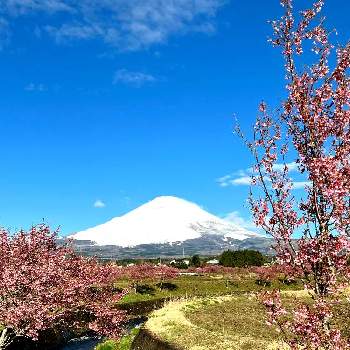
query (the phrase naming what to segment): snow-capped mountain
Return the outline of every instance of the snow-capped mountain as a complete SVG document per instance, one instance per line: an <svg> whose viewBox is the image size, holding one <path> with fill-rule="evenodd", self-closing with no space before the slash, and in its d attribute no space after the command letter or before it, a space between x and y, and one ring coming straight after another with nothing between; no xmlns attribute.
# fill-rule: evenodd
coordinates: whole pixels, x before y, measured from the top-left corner
<svg viewBox="0 0 350 350"><path fill-rule="evenodd" d="M183 242L189 240L197 239L204 236L211 235L220 236L224 241L232 239L237 240L241 240L260 236L256 234L218 217L207 212L194 203L172 196L160 196L122 216L114 218L108 222L72 235L71 238L83 241L91 241L100 246L105 245L113 245L121 247L131 247L148 244L171 244L174 242Z"/></svg>

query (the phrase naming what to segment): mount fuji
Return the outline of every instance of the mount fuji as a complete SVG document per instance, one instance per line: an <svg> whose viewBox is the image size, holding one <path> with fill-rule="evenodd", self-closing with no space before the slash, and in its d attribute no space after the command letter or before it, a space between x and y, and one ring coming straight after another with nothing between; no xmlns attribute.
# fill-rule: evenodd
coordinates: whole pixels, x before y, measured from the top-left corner
<svg viewBox="0 0 350 350"><path fill-rule="evenodd" d="M74 234L70 236L81 252L103 256L134 257L173 256L181 255L186 247L187 254L216 254L225 249L244 249L246 245L250 248L262 240L266 243L264 238L256 233L247 230L233 223L229 222L209 213L194 203L172 196L160 196L122 216L114 218L105 223Z"/></svg>

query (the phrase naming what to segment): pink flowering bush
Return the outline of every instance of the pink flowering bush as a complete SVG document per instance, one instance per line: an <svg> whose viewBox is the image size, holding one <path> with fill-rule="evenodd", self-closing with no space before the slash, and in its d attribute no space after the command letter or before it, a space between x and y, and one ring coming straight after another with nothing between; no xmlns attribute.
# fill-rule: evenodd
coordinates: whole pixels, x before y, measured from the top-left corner
<svg viewBox="0 0 350 350"><path fill-rule="evenodd" d="M314 303L308 303L302 302L296 298L293 301L293 308L290 310L282 301L280 293L277 289L273 291L266 291L259 294L259 298L266 308L268 317L267 324L271 326L275 325L281 330L285 340L289 345L292 350L305 349L322 349L339 350L348 349L349 345L347 340L342 338L340 331L337 329L324 326L333 318L332 304L327 299L321 298L316 298Z"/></svg>
<svg viewBox="0 0 350 350"><path fill-rule="evenodd" d="M127 277L129 279L135 283L146 280L158 280L171 279L177 277L179 272L178 269L164 265L139 264L141 265L135 265L124 267L122 269L123 276Z"/></svg>
<svg viewBox="0 0 350 350"><path fill-rule="evenodd" d="M350 83L349 75L350 61L350 44L335 49L329 40L331 33L324 28L324 18L318 19L323 6L323 0L316 1L312 7L295 15L291 0L281 0L285 13L282 18L271 22L274 33L271 43L281 49L284 58L287 84L287 97L282 106L276 113L270 113L265 103L261 104L254 130L254 140L246 142L254 157L255 161L250 203L255 222L274 238L278 262L290 267L289 275L299 274L313 299L313 304L299 302L287 317L278 292L265 293L262 298L269 312L269 322L278 325L285 337L286 342L294 349L348 349L349 345L333 325L332 307L338 300L342 288L347 285L349 252L350 212ZM294 189L297 185L291 175L304 187L304 195L295 195ZM307 58L303 61L304 51L312 48ZM310 58L314 57L314 63L307 65ZM295 238L301 235L301 239L296 243Z"/></svg>
<svg viewBox="0 0 350 350"><path fill-rule="evenodd" d="M124 312L117 309L114 305L125 295L125 291L121 292L116 290L113 285L116 279L120 278L120 270L110 265L101 265L94 259L76 256L70 248L56 245L56 235L45 225L34 226L29 232L21 231L11 236L7 230L0 230L0 324L5 327L0 336L0 349L7 349L17 336L24 336L36 340L43 331L52 329L67 330L73 331L83 329L90 329L102 335L118 337L121 330L120 326L125 317Z"/></svg>
<svg viewBox="0 0 350 350"><path fill-rule="evenodd" d="M271 284L272 281L277 280L287 285L292 284L297 282L297 280L302 279L303 275L303 271L297 268L293 268L291 265L280 263L276 263L269 266L266 266L250 268L250 271L256 274L260 283L257 284L262 284L266 286Z"/></svg>
<svg viewBox="0 0 350 350"><path fill-rule="evenodd" d="M156 285L162 289L164 280L174 279L179 274L179 270L175 268L164 265L141 264L139 265L134 265L128 266L121 268L124 277L131 281L131 284L135 292L140 292L144 294L145 290L151 292L153 288L146 285L140 285L140 282L151 281L156 281L159 283Z"/></svg>

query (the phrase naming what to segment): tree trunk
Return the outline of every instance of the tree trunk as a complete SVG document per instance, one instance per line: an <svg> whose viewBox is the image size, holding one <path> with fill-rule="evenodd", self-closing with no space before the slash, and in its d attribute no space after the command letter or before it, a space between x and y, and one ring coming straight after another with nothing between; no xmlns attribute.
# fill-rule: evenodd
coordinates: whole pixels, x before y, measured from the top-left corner
<svg viewBox="0 0 350 350"><path fill-rule="evenodd" d="M1 332L0 339L0 350L5 350L9 348L9 347L13 342L16 336L12 329L8 328L6 328Z"/></svg>

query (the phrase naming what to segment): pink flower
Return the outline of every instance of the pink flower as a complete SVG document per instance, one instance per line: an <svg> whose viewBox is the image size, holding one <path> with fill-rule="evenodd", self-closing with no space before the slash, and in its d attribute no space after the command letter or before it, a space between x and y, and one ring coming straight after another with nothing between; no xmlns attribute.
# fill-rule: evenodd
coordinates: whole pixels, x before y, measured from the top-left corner
<svg viewBox="0 0 350 350"><path fill-rule="evenodd" d="M298 303L290 313L291 321L285 319L286 310L283 306L278 291L265 293L260 297L267 309L268 323L278 325L292 349L297 349L301 346L308 349L348 349L349 345L333 325L331 307L341 289L348 285L350 248L349 234L350 228L350 88L349 80L350 62L350 44L335 51L329 40L329 32L323 27L323 21L317 22L317 18L323 6L323 0L316 1L312 7L295 16L293 11L292 0L283 0L284 14L281 19L271 22L274 35L271 39L272 44L280 48L285 61L285 73L287 81L287 97L279 113L271 116L265 103L260 104L258 117L254 127L254 141L249 144L255 160L254 173L256 185L251 191L249 201L255 222L276 240L275 248L278 260L288 278L301 278L306 289L313 292L315 301L313 305ZM290 170L286 164L294 160L298 165L299 178L308 183L303 194L293 192ZM269 279L278 273L276 266L269 269L256 269L261 278ZM314 63L307 67L303 59L304 52L311 47L312 52L316 54ZM330 67L329 59L337 63ZM294 238L302 235L297 244Z"/></svg>
<svg viewBox="0 0 350 350"><path fill-rule="evenodd" d="M42 331L53 328L62 330L83 328L87 326L102 335L115 336L120 335L120 326L125 318L124 312L115 308L115 304L124 296L127 291L119 291L113 287L115 282L121 275L121 271L111 264L101 265L94 259L76 256L68 246L57 246L55 233L51 233L48 227L44 225L34 226L29 232L21 231L12 236L5 230L0 230L0 324L14 330L17 335L24 335L36 339Z"/></svg>

